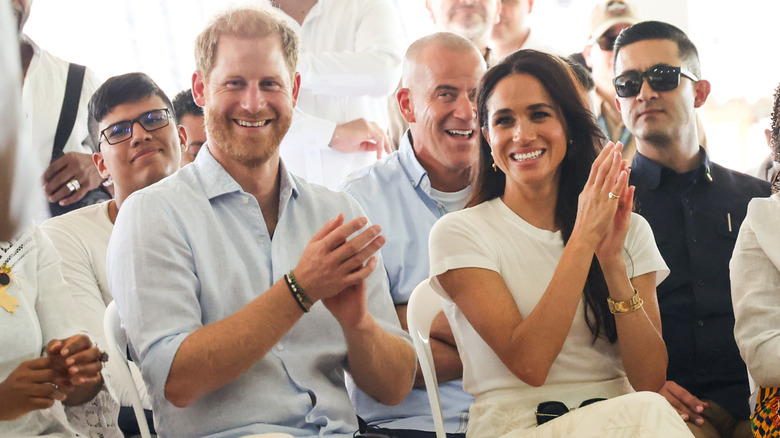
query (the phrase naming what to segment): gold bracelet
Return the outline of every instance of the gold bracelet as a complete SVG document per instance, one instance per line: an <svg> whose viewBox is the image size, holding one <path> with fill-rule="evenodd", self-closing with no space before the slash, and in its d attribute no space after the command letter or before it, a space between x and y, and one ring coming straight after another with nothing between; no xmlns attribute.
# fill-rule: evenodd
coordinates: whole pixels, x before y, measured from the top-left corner
<svg viewBox="0 0 780 438"><path fill-rule="evenodd" d="M639 309L643 306L643 300L639 297L638 292L633 286L634 294L630 299L622 301L615 301L610 297L607 298L608 305L610 312L614 315L631 313Z"/></svg>

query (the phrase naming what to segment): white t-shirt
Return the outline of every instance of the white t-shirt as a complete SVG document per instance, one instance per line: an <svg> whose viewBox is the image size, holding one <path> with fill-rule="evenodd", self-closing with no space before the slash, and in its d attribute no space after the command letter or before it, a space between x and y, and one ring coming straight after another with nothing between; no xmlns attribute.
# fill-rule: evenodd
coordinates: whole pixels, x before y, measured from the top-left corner
<svg viewBox="0 0 780 438"><path fill-rule="evenodd" d="M430 243L431 277L456 268L475 267L496 271L502 276L513 296L522 315L527 316L537 304L550 282L564 248L561 233L538 229L525 221L508 208L499 197L474 207L446 215L435 224L431 232ZM565 383L588 383L612 380L625 375L618 344L611 344L601 337L595 341L585 321L582 300L570 331L561 351L550 369L545 385ZM443 297L445 313L452 327L464 367L463 374L464 389L476 397L488 391L522 388L535 389L514 376L473 328L434 278L431 283ZM645 219L632 213L629 232L626 238L624 256L629 278L657 271L656 285L668 275L668 270L656 246L651 229Z"/></svg>
<svg viewBox="0 0 780 438"><path fill-rule="evenodd" d="M41 227L52 241L62 257L62 272L65 279L72 287L74 300L80 308L76 316L80 324L86 328L100 348L106 349L106 340L103 328L103 317L106 307L113 299L108 284L106 270L106 253L113 226L108 213L108 207L111 201L84 207L46 221ZM141 374L134 363L129 363L142 400L147 408L151 406ZM112 382L112 386L122 406L131 406L131 401L128 390ZM117 368L124 365L119 361L109 361L106 365L108 375L119 375Z"/></svg>

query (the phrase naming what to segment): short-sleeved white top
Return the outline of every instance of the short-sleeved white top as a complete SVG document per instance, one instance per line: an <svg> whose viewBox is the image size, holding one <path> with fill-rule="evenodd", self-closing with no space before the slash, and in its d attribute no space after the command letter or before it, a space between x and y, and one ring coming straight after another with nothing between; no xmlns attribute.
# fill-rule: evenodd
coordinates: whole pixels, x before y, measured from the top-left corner
<svg viewBox="0 0 780 438"><path fill-rule="evenodd" d="M473 207L446 215L435 224L430 234L430 253L432 286L443 296L445 313L452 327L463 364L463 377L464 389L476 397L488 391L503 389L531 387L512 374L488 345L473 328L433 277L456 268L475 267L496 271L502 276L513 296L522 315L526 316L532 311L548 286L564 249L561 233L538 229L525 221L506 206L499 197ZM595 343L584 317L584 303L580 301L578 312L561 351L551 368L545 385L561 383L590 383L610 380L625 376L618 345L599 337ZM667 276L669 271L656 246L652 231L645 219L633 213L623 253L629 278L656 271L656 285Z"/></svg>

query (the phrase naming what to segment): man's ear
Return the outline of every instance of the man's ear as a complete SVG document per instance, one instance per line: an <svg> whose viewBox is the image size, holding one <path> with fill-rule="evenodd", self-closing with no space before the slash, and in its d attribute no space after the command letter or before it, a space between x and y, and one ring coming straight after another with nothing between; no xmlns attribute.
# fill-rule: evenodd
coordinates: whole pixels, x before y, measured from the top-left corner
<svg viewBox="0 0 780 438"><path fill-rule="evenodd" d="M201 107L205 107L205 79L200 71L195 71L192 76L192 92L195 103Z"/></svg>
<svg viewBox="0 0 780 438"><path fill-rule="evenodd" d="M433 0L425 0L425 6L429 13L430 18L432 22L436 23L436 19L433 10L433 5L431 4Z"/></svg>
<svg viewBox="0 0 780 438"><path fill-rule="evenodd" d="M620 102L619 97L616 96L615 99L615 105L619 112L623 112L621 110L621 106Z"/></svg>
<svg viewBox="0 0 780 438"><path fill-rule="evenodd" d="M177 133L179 138L180 144L181 153L182 153L186 152L188 148L187 133L185 128L183 125L179 124L178 126L177 124Z"/></svg>
<svg viewBox="0 0 780 438"><path fill-rule="evenodd" d="M97 168L100 175L104 180L109 178L111 176L106 166L101 152L96 152L92 154L93 162Z"/></svg>
<svg viewBox="0 0 780 438"><path fill-rule="evenodd" d="M406 88L400 88L396 95L400 111L405 120L409 123L415 123L416 121L414 110L414 105L411 98L410 93L410 89Z"/></svg>
<svg viewBox="0 0 780 438"><path fill-rule="evenodd" d="M694 84L695 96L694 107L699 108L704 105L710 93L711 89L711 83L706 80L699 80Z"/></svg>
<svg viewBox="0 0 780 438"><path fill-rule="evenodd" d="M299 93L300 89L301 75L297 72L296 72L293 79L292 88L293 108L297 104L297 100Z"/></svg>
<svg viewBox="0 0 780 438"><path fill-rule="evenodd" d="M593 48L593 44L588 44L582 51L581 53L583 57L588 68L592 70L591 52Z"/></svg>
<svg viewBox="0 0 780 438"><path fill-rule="evenodd" d="M531 14L530 13L532 12L534 3L534 0L528 0L528 9L527 13Z"/></svg>

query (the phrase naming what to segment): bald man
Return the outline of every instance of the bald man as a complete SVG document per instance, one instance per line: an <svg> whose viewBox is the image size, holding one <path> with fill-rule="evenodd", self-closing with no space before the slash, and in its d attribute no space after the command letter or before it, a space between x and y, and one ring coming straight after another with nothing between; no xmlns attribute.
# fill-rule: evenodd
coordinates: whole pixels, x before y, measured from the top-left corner
<svg viewBox="0 0 780 438"><path fill-rule="evenodd" d="M410 46L403 62L402 88L397 92L397 100L402 114L410 126L403 137L399 149L371 166L351 174L341 188L360 202L371 222L381 225L387 241L383 249L383 259L390 283L390 291L402 326L407 330L406 307L411 292L418 283L428 277L429 260L427 243L430 230L435 222L446 213L462 209L468 201L471 193L469 178L471 167L478 158L478 128L472 95L486 67L481 51L466 38L448 32L435 34L419 39ZM418 369L416 387L402 403L393 407L381 405L351 384L350 395L358 414L368 422L372 430L379 429L390 436L403 438L434 437L432 418L421 376ZM433 350L448 437L464 437L472 397L463 392L461 379L462 367L451 331L445 317L441 313L435 320L431 333Z"/></svg>

